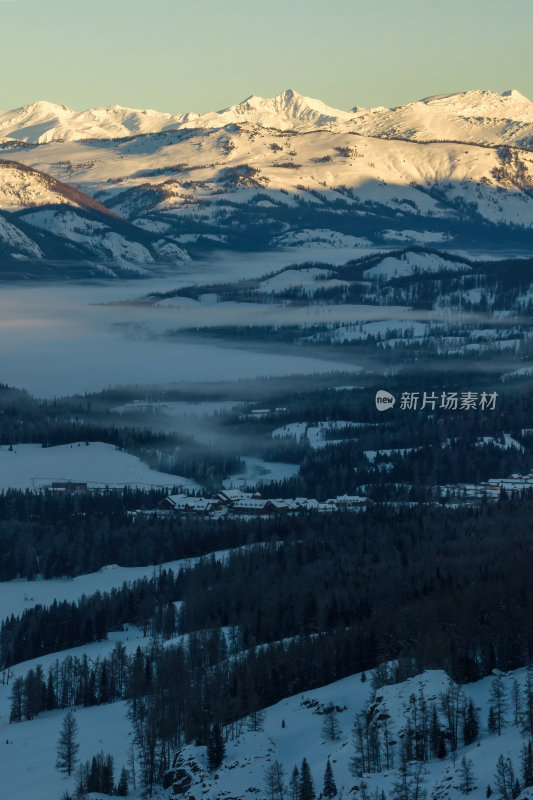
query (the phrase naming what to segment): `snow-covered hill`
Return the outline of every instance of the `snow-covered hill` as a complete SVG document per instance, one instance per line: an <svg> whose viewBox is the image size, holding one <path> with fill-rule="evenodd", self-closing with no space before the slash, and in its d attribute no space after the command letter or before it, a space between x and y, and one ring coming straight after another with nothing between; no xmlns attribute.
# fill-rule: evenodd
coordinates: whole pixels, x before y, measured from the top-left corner
<svg viewBox="0 0 533 800"><path fill-rule="evenodd" d="M415 143L320 129L299 133L241 125L228 125L224 128L183 130L143 136L111 142L55 142L30 149L20 147L10 154L21 162L69 184L74 184L112 211L148 232L189 244L202 237L210 246L241 247L286 247L315 245L331 248L362 246L399 240L449 241L460 235L469 239L481 235L502 242L502 232L482 226L518 226L528 230L533 223L533 153L455 143ZM21 188L17 198L6 192L0 198L0 209L35 201L35 194L28 197Z"/></svg>
<svg viewBox="0 0 533 800"><path fill-rule="evenodd" d="M182 263L188 258L186 251L175 242L130 224L89 195L47 173L16 161L0 159L0 271L9 276L34 276L54 271L53 263L67 262L66 269L72 271L72 262L82 264L85 272L113 275L124 270L141 274L156 261Z"/></svg>

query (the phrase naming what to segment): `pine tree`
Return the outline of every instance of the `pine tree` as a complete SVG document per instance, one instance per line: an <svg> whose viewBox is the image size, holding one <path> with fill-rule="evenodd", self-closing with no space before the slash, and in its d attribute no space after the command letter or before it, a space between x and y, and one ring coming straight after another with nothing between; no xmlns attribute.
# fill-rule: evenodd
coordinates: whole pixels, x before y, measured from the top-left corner
<svg viewBox="0 0 533 800"><path fill-rule="evenodd" d="M533 748L531 739L529 739L527 745L524 744L522 752L522 778L523 786L526 787L533 786Z"/></svg>
<svg viewBox="0 0 533 800"><path fill-rule="evenodd" d="M350 759L350 768L351 774L355 777L361 777L367 768L367 751L366 747L367 735L367 721L365 711L359 713L355 715L352 731L352 738L354 750L352 757Z"/></svg>
<svg viewBox="0 0 533 800"><path fill-rule="evenodd" d="M221 730L219 724L215 723L209 735L207 745L207 755L209 767L213 772L223 761L225 754L225 746Z"/></svg>
<svg viewBox="0 0 533 800"><path fill-rule="evenodd" d="M512 696L513 722L515 726L519 725L523 715L523 694L517 679L513 680L511 696Z"/></svg>
<svg viewBox="0 0 533 800"><path fill-rule="evenodd" d="M497 725L496 716L494 709L491 705L489 708L488 721L487 725L488 729L488 732L492 734L496 733L497 729Z"/></svg>
<svg viewBox="0 0 533 800"><path fill-rule="evenodd" d="M290 800L298 800L299 788L299 774L298 767L294 765L294 767L289 784L289 794Z"/></svg>
<svg viewBox="0 0 533 800"><path fill-rule="evenodd" d="M88 792L98 792L100 789L100 778L97 760L96 756L93 756L87 779L87 788Z"/></svg>
<svg viewBox="0 0 533 800"><path fill-rule="evenodd" d="M493 711L498 735L501 735L502 730L506 723L507 699L507 691L501 675L498 675L491 683L490 697L491 707Z"/></svg>
<svg viewBox="0 0 533 800"><path fill-rule="evenodd" d="M398 772L398 776L392 787L392 792L390 796L393 800L424 800L427 796L426 781L427 771L423 763L410 764L403 758Z"/></svg>
<svg viewBox="0 0 533 800"><path fill-rule="evenodd" d="M57 753L56 768L61 771L65 772L70 776L76 763L79 746L77 741L78 729L78 725L73 711L69 710L63 719L57 745Z"/></svg>
<svg viewBox="0 0 533 800"><path fill-rule="evenodd" d="M276 760L267 768L265 779L267 793L269 800L284 800L286 786L285 783L285 773L282 764Z"/></svg>
<svg viewBox="0 0 533 800"><path fill-rule="evenodd" d="M477 738L479 734L479 725L478 714L471 698L470 698L465 711L463 730L463 740L465 745L468 745L474 742Z"/></svg>
<svg viewBox="0 0 533 800"><path fill-rule="evenodd" d="M463 756L459 766L460 790L463 794L468 794L475 788L473 770L473 762L469 759Z"/></svg>
<svg viewBox="0 0 533 800"><path fill-rule="evenodd" d="M391 795L392 800L410 800L410 778L406 761L404 759L398 770L398 775L393 784Z"/></svg>
<svg viewBox="0 0 533 800"><path fill-rule="evenodd" d="M313 784L311 772L306 758L304 756L301 766L298 796L298 800L312 800L316 797Z"/></svg>
<svg viewBox="0 0 533 800"><path fill-rule="evenodd" d="M23 692L24 682L22 678L19 677L14 680L12 687L10 698L11 702L10 722L19 722L22 720Z"/></svg>
<svg viewBox="0 0 533 800"><path fill-rule="evenodd" d="M411 776L411 795L412 800L426 800L427 795L426 782L428 771L423 763L420 762L412 767Z"/></svg>
<svg viewBox="0 0 533 800"><path fill-rule="evenodd" d="M338 741L340 737L340 729L337 718L337 712L334 705L330 703L324 712L324 717L322 725L322 737L324 742L331 742Z"/></svg>
<svg viewBox="0 0 533 800"><path fill-rule="evenodd" d="M116 796L127 796L129 789L129 774L126 768L123 765L121 772L119 781L116 788Z"/></svg>
<svg viewBox="0 0 533 800"><path fill-rule="evenodd" d="M109 753L103 762L102 777L102 784L99 790L106 794L112 794L114 790L114 763L113 758Z"/></svg>
<svg viewBox="0 0 533 800"><path fill-rule="evenodd" d="M512 762L509 756L506 760L501 753L496 764L495 781L496 788L500 797L504 800L512 800L514 791L516 790L516 780L512 763Z"/></svg>
<svg viewBox="0 0 533 800"><path fill-rule="evenodd" d="M329 758L328 758L326 767L324 775L324 779L323 796L326 798L334 798L337 794L337 788L335 782L331 765Z"/></svg>

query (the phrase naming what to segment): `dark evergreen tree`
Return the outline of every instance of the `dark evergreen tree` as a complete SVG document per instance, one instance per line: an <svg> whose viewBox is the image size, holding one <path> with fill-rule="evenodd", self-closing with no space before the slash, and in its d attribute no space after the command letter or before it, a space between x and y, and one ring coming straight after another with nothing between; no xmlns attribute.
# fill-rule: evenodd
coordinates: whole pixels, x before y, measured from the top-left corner
<svg viewBox="0 0 533 800"><path fill-rule="evenodd" d="M533 786L533 747L531 739L529 739L527 745L525 743L522 750L521 764L522 772L522 783L524 787Z"/></svg>
<svg viewBox="0 0 533 800"><path fill-rule="evenodd" d="M295 764L289 783L289 794L290 800L298 800L299 790L299 773L298 768Z"/></svg>
<svg viewBox="0 0 533 800"><path fill-rule="evenodd" d="M500 735L506 724L506 714L508 703L508 694L501 673L491 682L490 698L491 708L493 709L496 731Z"/></svg>
<svg viewBox="0 0 533 800"><path fill-rule="evenodd" d="M116 788L116 795L122 797L127 796L129 789L129 774L127 769L123 766L120 774L120 778Z"/></svg>
<svg viewBox="0 0 533 800"><path fill-rule="evenodd" d="M69 710L63 719L57 745L57 753L56 768L61 771L65 772L70 776L77 760L77 755L79 748L79 744L77 740L78 732L78 725L73 711Z"/></svg>
<svg viewBox="0 0 533 800"><path fill-rule="evenodd" d="M112 756L109 753L105 758L102 770L102 782L100 790L106 794L112 794L114 790L114 761Z"/></svg>
<svg viewBox="0 0 533 800"><path fill-rule="evenodd" d="M328 758L324 776L323 796L326 798L334 798L337 794L337 789L334 778L333 771L331 766L330 759Z"/></svg>
<svg viewBox="0 0 533 800"><path fill-rule="evenodd" d="M493 707L491 705L489 708L487 728L488 728L488 732L492 734L496 733L498 728L496 714Z"/></svg>
<svg viewBox="0 0 533 800"><path fill-rule="evenodd" d="M220 727L218 723L215 723L209 735L207 743L207 757L210 770L215 770L223 761L225 754L225 745Z"/></svg>
<svg viewBox="0 0 533 800"><path fill-rule="evenodd" d="M477 738L479 734L479 724L478 713L471 698L470 698L466 706L464 717L463 730L463 740L465 745L468 745L474 742Z"/></svg>
<svg viewBox="0 0 533 800"><path fill-rule="evenodd" d="M304 757L301 765L299 783L298 800L313 800L316 796L311 773L309 765L305 757Z"/></svg>
<svg viewBox="0 0 533 800"><path fill-rule="evenodd" d="M20 722L22 719L23 695L24 683L23 678L17 677L12 684L10 699L11 703L10 718L10 722Z"/></svg>
<svg viewBox="0 0 533 800"><path fill-rule="evenodd" d="M97 756L93 756L88 774L87 783L87 792L96 792L100 791L100 774L97 760Z"/></svg>

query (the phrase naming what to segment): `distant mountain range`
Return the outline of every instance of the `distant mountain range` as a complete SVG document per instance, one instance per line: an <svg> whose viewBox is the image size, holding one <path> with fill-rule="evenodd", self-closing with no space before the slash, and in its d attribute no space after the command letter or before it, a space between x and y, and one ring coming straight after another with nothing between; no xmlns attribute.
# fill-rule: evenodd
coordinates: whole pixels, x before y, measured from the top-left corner
<svg viewBox="0 0 533 800"><path fill-rule="evenodd" d="M114 106L79 112L46 102L0 113L0 274L11 276L147 273L165 266L175 266L204 248L254 249L304 247L343 247L351 249L392 246L402 242L463 247L530 249L533 242L533 103L518 92L473 91L435 96L397 108L338 110L288 89L271 100L253 96L225 110L203 114L173 115Z"/></svg>
<svg viewBox="0 0 533 800"><path fill-rule="evenodd" d="M0 111L0 137L35 143L114 138L186 128L219 128L231 124L249 124L267 128L304 131L320 128L358 133L369 136L399 136L419 141L437 140L444 141L456 140L487 144L513 144L530 147L533 143L533 103L514 89L500 94L492 91L472 91L437 95L391 109L380 107L367 109L355 107L348 112L330 107L318 100L303 96L292 90L287 90L268 100L254 95L228 108L199 115L194 112L176 115L150 110L140 110L117 106L99 107L80 112L49 102L39 102L9 111Z"/></svg>

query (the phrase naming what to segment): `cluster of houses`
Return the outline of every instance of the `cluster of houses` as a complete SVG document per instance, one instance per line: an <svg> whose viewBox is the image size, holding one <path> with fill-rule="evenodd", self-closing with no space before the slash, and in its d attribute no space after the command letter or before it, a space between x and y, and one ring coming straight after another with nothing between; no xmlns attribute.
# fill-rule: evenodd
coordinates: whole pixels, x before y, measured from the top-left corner
<svg viewBox="0 0 533 800"><path fill-rule="evenodd" d="M529 490L533 490L533 469L526 475L514 473L505 478L494 478L479 484L446 485L441 487L441 492L442 496L458 494L471 499L498 499L502 490L509 494L516 492L523 492Z"/></svg>
<svg viewBox="0 0 533 800"><path fill-rule="evenodd" d="M370 501L365 497L354 495L343 495L321 502L317 500L303 497L294 498L264 498L257 492L245 492L238 489L223 489L211 498L198 497L181 494L170 495L164 498L159 505L158 510L166 512L175 512L180 514L215 515L231 514L238 516L260 516L302 512L306 511L331 512L341 510L354 511L366 506Z"/></svg>

